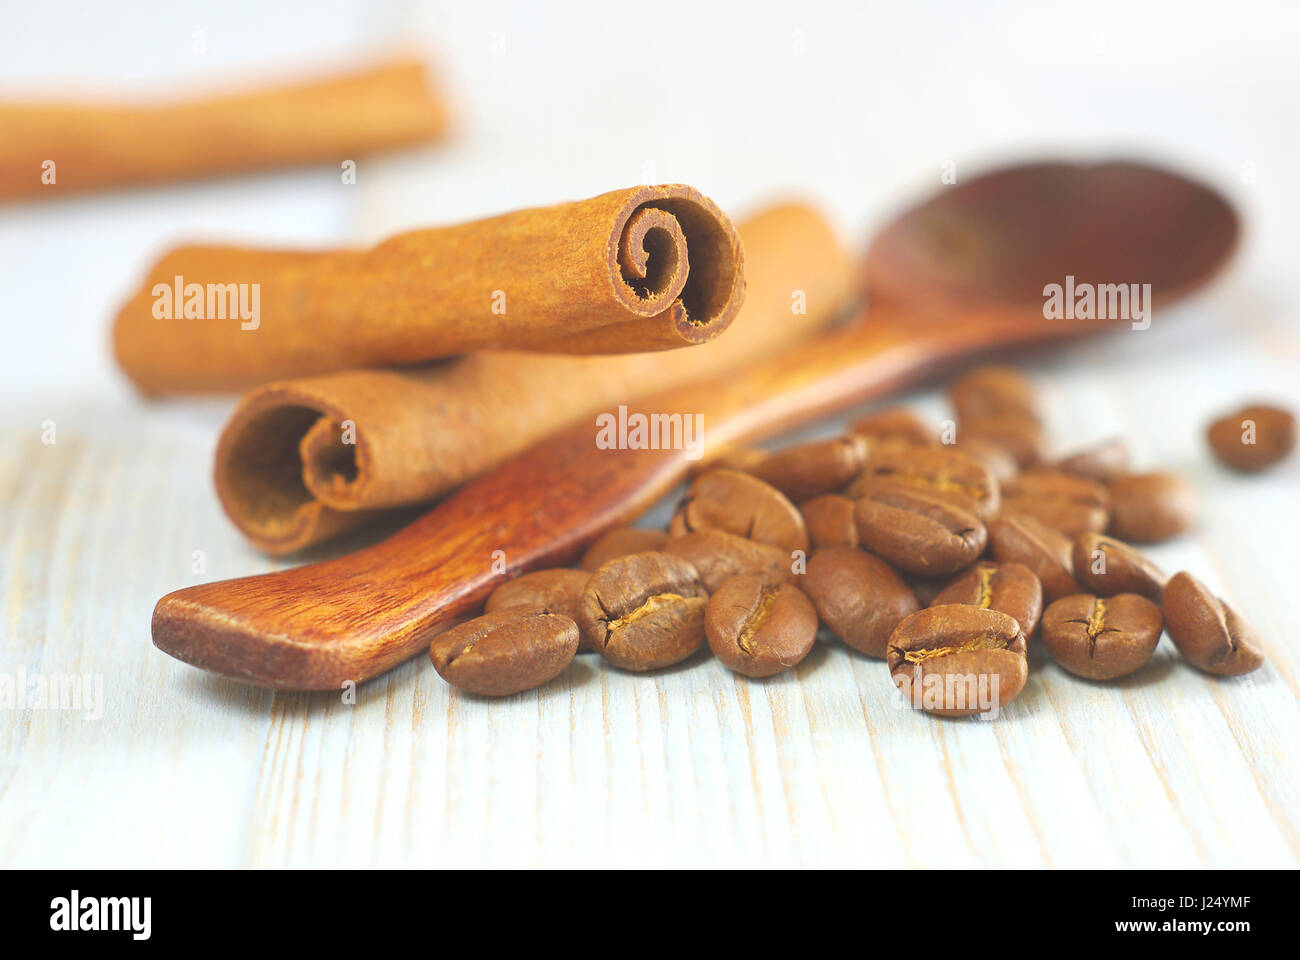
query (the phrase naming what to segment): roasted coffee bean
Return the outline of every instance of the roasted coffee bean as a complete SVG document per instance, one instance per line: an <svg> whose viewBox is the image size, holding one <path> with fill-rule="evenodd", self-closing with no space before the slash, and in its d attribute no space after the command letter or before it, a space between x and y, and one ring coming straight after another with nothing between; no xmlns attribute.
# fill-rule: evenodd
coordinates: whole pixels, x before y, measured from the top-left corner
<svg viewBox="0 0 1300 960"><path fill-rule="evenodd" d="M590 574L583 570L550 569L532 572L506 582L495 589L485 605L485 612L489 613L508 607L529 606L566 616L576 621L579 600ZM584 640L580 644L579 650L590 650Z"/></svg>
<svg viewBox="0 0 1300 960"><path fill-rule="evenodd" d="M861 544L900 570L927 575L950 573L975 562L987 544L987 530L975 514L948 501L892 480L866 485L863 497L857 501L854 514Z"/></svg>
<svg viewBox="0 0 1300 960"><path fill-rule="evenodd" d="M983 366L971 369L953 381L949 389L949 399L960 421L1007 414L1015 414L1041 423L1041 413L1036 389L1031 380L1013 368L1002 366Z"/></svg>
<svg viewBox="0 0 1300 960"><path fill-rule="evenodd" d="M1004 484L1018 474L1019 468L1017 461L1004 447L989 439L978 436L967 436L959 432L959 437L952 447L957 452L976 460L985 466L1000 484Z"/></svg>
<svg viewBox="0 0 1300 960"><path fill-rule="evenodd" d="M1075 580L1080 584L1084 591L1105 597L1123 593L1139 594L1154 602L1159 602L1167 577L1153 562L1132 547L1114 538L1093 532L1078 535L1073 544L1072 561Z"/></svg>
<svg viewBox="0 0 1300 960"><path fill-rule="evenodd" d="M1072 562L1072 542L1059 531L1045 526L1031 517L1008 512L989 524L989 540L993 557L1000 563L1018 562L1028 567L1037 577L1042 585L1044 601L1049 603L1060 597L1081 592L1074 578Z"/></svg>
<svg viewBox="0 0 1300 960"><path fill-rule="evenodd" d="M741 575L727 580L709 598L705 614L705 629L709 645L715 656L733 671L755 678L767 677L786 670L800 662L813 647L818 627L818 615L812 603L804 593L790 583L771 585L754 575Z"/></svg>
<svg viewBox="0 0 1300 960"><path fill-rule="evenodd" d="M864 446L851 438L836 438L791 446L773 453L749 472L756 477L776 488L792 501L799 502L821 495L836 492L846 487L863 467Z"/></svg>
<svg viewBox="0 0 1300 960"><path fill-rule="evenodd" d="M880 558L855 548L833 547L818 551L809 559L807 571L798 584L812 601L822 622L850 646L871 656L883 659L888 639L895 626L918 607L916 599L904 581Z"/></svg>
<svg viewBox="0 0 1300 960"><path fill-rule="evenodd" d="M749 473L769 456L769 451L760 448L744 446L733 446L724 449L704 461L698 461L690 472L691 476L698 476L716 469L729 469Z"/></svg>
<svg viewBox="0 0 1300 960"><path fill-rule="evenodd" d="M859 541L854 516L854 501L842 495L828 494L800 503L799 508L805 522L811 545L814 549L832 546L857 546Z"/></svg>
<svg viewBox="0 0 1300 960"><path fill-rule="evenodd" d="M1036 575L1024 564L1013 562L1000 564L986 561L977 564L954 578L949 585L936 596L929 605L966 604L993 610L1010 615L1017 620L1025 637L1029 638L1038 624L1042 608L1042 587Z"/></svg>
<svg viewBox="0 0 1300 960"><path fill-rule="evenodd" d="M710 591L715 590L728 578L742 573L757 573L768 583L776 583L788 580L793 576L795 558L792 552L767 544L763 544L720 530L706 530L670 539L663 547L663 552L682 557L696 568L706 589Z"/></svg>
<svg viewBox="0 0 1300 960"><path fill-rule="evenodd" d="M1003 488L1003 506L1005 510L1032 517L1072 538L1084 532L1105 531L1110 518L1110 496L1105 486L1090 480L1060 471L1037 469L1020 474Z"/></svg>
<svg viewBox="0 0 1300 960"><path fill-rule="evenodd" d="M452 686L481 696L505 696L542 685L560 674L573 659L579 645L579 628L571 618L530 605L500 608L458 625L434 637L430 647L430 658L438 674Z"/></svg>
<svg viewBox="0 0 1300 960"><path fill-rule="evenodd" d="M1077 594L1059 599L1052 603L1043 614L1043 641L1051 656L1069 672L1092 680L1107 680L1127 675L1139 669L1149 662L1157 646L1163 626L1160 608L1146 598L1133 593L1102 598L1089 594Z"/></svg>
<svg viewBox="0 0 1300 960"><path fill-rule="evenodd" d="M861 473L845 491L845 495L855 500L865 496L871 486L885 480L910 487L926 494L943 499L974 514L982 520L990 519L998 513L1000 506L999 483L982 463L959 452L950 446L928 448L892 446L878 450L869 451L867 461Z"/></svg>
<svg viewBox="0 0 1300 960"><path fill-rule="evenodd" d="M585 553L580 564L581 569L589 572L597 569L609 560L635 553L655 551L660 550L668 539L668 534L661 530L636 527L614 528L596 540Z"/></svg>
<svg viewBox="0 0 1300 960"><path fill-rule="evenodd" d="M1207 438L1214 454L1225 465L1244 472L1253 472L1265 469L1283 460L1293 451L1297 443L1297 419L1291 412L1275 406L1253 404L1214 421L1207 430Z"/></svg>
<svg viewBox="0 0 1300 960"><path fill-rule="evenodd" d="M1194 524L1198 512L1195 493L1187 482L1174 475L1165 473L1125 474L1110 484L1111 518L1109 533L1122 540L1146 543L1163 541L1187 530Z"/></svg>
<svg viewBox="0 0 1300 960"><path fill-rule="evenodd" d="M1250 672L1262 665L1263 659L1257 634L1251 625L1188 573L1182 572L1173 576L1166 585L1161 599L1166 629L1178 649L1193 666L1212 674L1234 676Z"/></svg>
<svg viewBox="0 0 1300 960"><path fill-rule="evenodd" d="M1015 618L997 611L963 603L929 607L902 620L889 639L886 661L894 681L909 703L940 716L960 717L1002 708L1022 691L1027 678L1026 640Z"/></svg>
<svg viewBox="0 0 1300 960"><path fill-rule="evenodd" d="M670 536L675 537L702 530L717 529L789 550L808 550L808 540L802 517L791 501L769 484L747 474L731 470L713 470L699 477L692 483L679 505L670 525Z"/></svg>
<svg viewBox="0 0 1300 960"><path fill-rule="evenodd" d="M854 435L875 440L897 440L911 445L930 446L938 442L934 429L915 413L905 408L893 407L884 409L857 419L850 424L849 432Z"/></svg>
<svg viewBox="0 0 1300 960"><path fill-rule="evenodd" d="M707 594L695 568L682 558L665 553L648 552L612 559L593 573L581 597L578 623L587 642L611 664L624 670L643 671L672 665L692 655L705 644L704 616Z"/></svg>
<svg viewBox="0 0 1300 960"><path fill-rule="evenodd" d="M1129 458L1129 451L1123 440L1115 438L1090 446L1058 460L1055 465L1056 470L1100 483L1106 484L1128 470Z"/></svg>
<svg viewBox="0 0 1300 960"><path fill-rule="evenodd" d="M959 421L957 439L959 448L974 441L990 443L1004 450L1015 462L1019 469L1031 467L1045 460L1048 454L1048 445L1045 433L1035 419L1020 413L1006 412L975 417L962 417Z"/></svg>

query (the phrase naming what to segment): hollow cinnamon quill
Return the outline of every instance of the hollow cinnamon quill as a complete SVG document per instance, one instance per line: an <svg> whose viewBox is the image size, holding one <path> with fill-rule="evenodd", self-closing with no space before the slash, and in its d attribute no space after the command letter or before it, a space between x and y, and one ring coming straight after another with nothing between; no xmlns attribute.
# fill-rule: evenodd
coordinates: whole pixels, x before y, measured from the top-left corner
<svg viewBox="0 0 1300 960"><path fill-rule="evenodd" d="M422 64L404 59L325 78L201 98L137 105L56 102L0 103L0 199L49 197L75 191L119 185L163 181L303 163L352 160L369 153L437 138L446 133L448 115Z"/></svg>
<svg viewBox="0 0 1300 960"><path fill-rule="evenodd" d="M686 185L626 188L586 200L518 211L471 223L402 233L367 251L289 252L227 247L182 247L164 256L116 318L115 343L119 365L147 393L210 392L252 386L275 379L372 366L408 365L479 349L511 349L580 354L662 350L706 342L729 326L744 296L743 255L733 224L708 198Z"/></svg>
<svg viewBox="0 0 1300 960"><path fill-rule="evenodd" d="M227 514L256 546L281 555L333 537L373 517L375 511L434 499L583 416L616 409L619 404L662 389L735 370L793 344L828 322L845 300L852 283L850 261L824 219L806 206L786 204L770 207L742 223L738 229L745 247L748 294L730 333L715 342L685 350L606 357L542 356L517 352L484 352L409 371L355 371L269 384L246 395L220 435L215 468L216 487Z"/></svg>

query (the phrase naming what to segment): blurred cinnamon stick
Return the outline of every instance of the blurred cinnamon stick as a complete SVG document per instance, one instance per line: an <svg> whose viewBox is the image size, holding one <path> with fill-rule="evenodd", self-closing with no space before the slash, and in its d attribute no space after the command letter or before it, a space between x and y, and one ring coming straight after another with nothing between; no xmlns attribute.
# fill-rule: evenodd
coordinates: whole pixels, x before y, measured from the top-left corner
<svg viewBox="0 0 1300 960"><path fill-rule="evenodd" d="M217 491L228 515L253 543L272 554L288 553L331 538L372 518L376 511L431 500L515 454L558 428L656 391L738 369L796 343L827 323L844 303L851 286L850 260L825 221L808 207L790 204L770 207L742 223L738 229L745 248L748 293L731 332L712 343L679 351L610 357L560 357L511 352L479 353L412 371L352 371L271 384L247 394L224 429L218 445L215 472Z"/></svg>
<svg viewBox="0 0 1300 960"><path fill-rule="evenodd" d="M447 113L421 63L402 59L334 76L195 99L139 105L56 102L0 103L0 199L46 196L118 185L174 180L269 167L354 159L365 154L442 137L448 127Z"/></svg>
<svg viewBox="0 0 1300 960"><path fill-rule="evenodd" d="M288 252L226 247L182 247L164 256L116 318L115 343L119 363L139 388L148 393L206 392L243 388L276 379L371 366L408 365L479 349L508 349L568 353L623 353L666 349L706 342L730 325L744 295L743 256L731 220L706 197L687 185L638 186L575 202L518 211L470 223L403 233L367 251Z"/></svg>

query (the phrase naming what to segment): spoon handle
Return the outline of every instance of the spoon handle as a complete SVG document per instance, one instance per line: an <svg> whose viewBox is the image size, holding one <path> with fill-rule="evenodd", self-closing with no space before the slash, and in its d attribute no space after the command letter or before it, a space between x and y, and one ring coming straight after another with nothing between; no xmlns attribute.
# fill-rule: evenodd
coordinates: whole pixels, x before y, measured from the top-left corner
<svg viewBox="0 0 1300 960"><path fill-rule="evenodd" d="M635 518L683 478L698 454L705 457L731 444L761 438L939 371L942 363L1002 342L1043 338L1043 329L1008 316L975 323L925 320L882 305L844 327L730 377L677 389L627 406L626 423L639 414L681 414L684 424L703 424L694 449L605 449L598 445L598 421L588 420L562 431L473 482L391 538L353 554L284 571L194 586L165 595L155 607L152 626L154 645L182 661L247 683L294 690L327 690L374 677L425 649L437 632L478 611L495 585L529 570L567 563L605 530Z"/></svg>

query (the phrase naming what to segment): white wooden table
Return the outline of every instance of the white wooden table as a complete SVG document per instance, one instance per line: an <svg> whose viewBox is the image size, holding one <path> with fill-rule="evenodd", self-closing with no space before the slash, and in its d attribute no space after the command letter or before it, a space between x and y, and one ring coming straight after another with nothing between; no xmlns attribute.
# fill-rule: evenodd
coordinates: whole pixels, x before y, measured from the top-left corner
<svg viewBox="0 0 1300 960"><path fill-rule="evenodd" d="M6 341L0 356L0 676L85 674L103 685L103 712L0 709L0 864L7 866L760 866L1295 866L1300 859L1300 631L1297 627L1300 457L1265 478L1234 478L1211 463L1200 435L1208 416L1252 396L1300 405L1295 156L1300 100L1287 44L1300 22L1295 4L1248 4L1168 18L1102 2L1085 13L815 4L731 14L689 3L595 14L523 3L507 7L342 4L324 21L305 0L273 13L250 1L186 7L149 3L133 12L37 5L4 20L3 90L35 89L50 78L129 91L411 43L435 53L463 118L459 140L445 147L362 163L355 188L323 169L0 209L0 302ZM825 642L794 672L763 684L735 677L711 659L646 677L617 673L584 656L556 684L497 703L468 699L445 686L422 656L361 689L354 706L333 695L275 694L207 676L152 649L148 637L153 602L179 585L276 568L245 545L220 512L209 481L213 440L230 402L140 403L112 368L106 341L110 313L157 250L181 237L225 237L294 244L366 242L413 223L439 222L646 181L690 181L736 212L791 189L819 200L855 239L917 191L934 189L945 161L966 168L1018 152L1096 153L1114 145L1194 171L1229 192L1246 216L1250 234L1234 269L1206 296L1156 317L1152 327L1024 359L1044 390L1055 435L1083 442L1123 433L1141 465L1179 470L1200 490L1206 515L1193 535L1151 551L1166 570L1191 569L1255 620L1268 646L1269 664L1248 678L1218 681L1191 670L1164 640L1152 666L1121 684L1086 684L1034 653L1029 686L997 722L939 722L896 705L883 665ZM945 412L938 393L903 397L937 420Z"/></svg>

